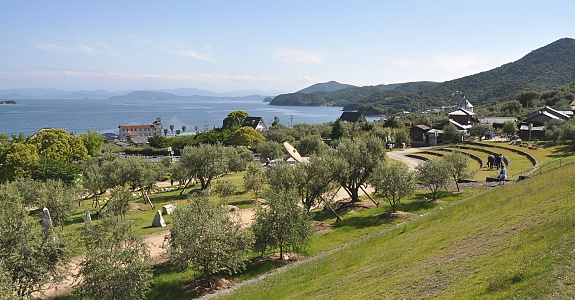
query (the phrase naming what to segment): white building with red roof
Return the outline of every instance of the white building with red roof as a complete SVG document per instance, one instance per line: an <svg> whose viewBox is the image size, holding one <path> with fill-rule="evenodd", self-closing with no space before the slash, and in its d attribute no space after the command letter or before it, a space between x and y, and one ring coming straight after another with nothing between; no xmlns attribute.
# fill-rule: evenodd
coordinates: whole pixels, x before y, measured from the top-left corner
<svg viewBox="0 0 575 300"><path fill-rule="evenodd" d="M146 137L157 135L161 135L163 130L162 121L159 117L151 124L147 125L121 125L117 128L119 128L118 140L125 141L138 137L143 137L148 138Z"/></svg>

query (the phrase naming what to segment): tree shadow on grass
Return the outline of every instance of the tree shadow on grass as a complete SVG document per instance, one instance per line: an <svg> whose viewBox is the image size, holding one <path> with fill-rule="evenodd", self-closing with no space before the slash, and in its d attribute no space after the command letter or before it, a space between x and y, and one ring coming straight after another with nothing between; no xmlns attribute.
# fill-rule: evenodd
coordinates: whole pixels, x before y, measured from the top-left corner
<svg viewBox="0 0 575 300"><path fill-rule="evenodd" d="M416 200L410 201L406 203L402 202L397 206L397 210L414 213L417 213L423 211L428 211L433 209L439 206L444 205L441 199L449 197L453 194L451 191L438 191L436 195L436 200L432 201L433 197L431 192L423 194L421 194L421 200Z"/></svg>
<svg viewBox="0 0 575 300"><path fill-rule="evenodd" d="M368 216L356 216L348 218L345 218L341 221L336 223L334 227L352 227L356 229L378 226L385 224L391 224L397 218L389 212L386 212L381 214Z"/></svg>

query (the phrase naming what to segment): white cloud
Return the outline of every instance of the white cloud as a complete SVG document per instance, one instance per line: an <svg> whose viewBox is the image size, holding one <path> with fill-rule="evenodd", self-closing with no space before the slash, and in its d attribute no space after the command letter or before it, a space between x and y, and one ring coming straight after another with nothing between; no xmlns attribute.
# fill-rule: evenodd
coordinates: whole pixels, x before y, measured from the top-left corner
<svg viewBox="0 0 575 300"><path fill-rule="evenodd" d="M88 55L95 55L99 52L96 47L85 44L81 44L69 45L60 43L44 42L38 42L33 45L37 48L46 51L54 53L65 54L76 53Z"/></svg>
<svg viewBox="0 0 575 300"><path fill-rule="evenodd" d="M326 56L322 53L307 52L305 51L283 48L278 48L275 52L274 57L284 63L290 63L288 64L297 63L313 63L318 64L322 63Z"/></svg>

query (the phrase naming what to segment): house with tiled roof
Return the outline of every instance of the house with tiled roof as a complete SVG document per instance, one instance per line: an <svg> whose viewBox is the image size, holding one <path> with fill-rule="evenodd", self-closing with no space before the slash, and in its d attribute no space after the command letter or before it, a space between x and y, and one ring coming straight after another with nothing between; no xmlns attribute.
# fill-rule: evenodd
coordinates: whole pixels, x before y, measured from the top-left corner
<svg viewBox="0 0 575 300"><path fill-rule="evenodd" d="M152 124L146 125L121 125L117 128L119 128L118 140L125 141L139 137L143 137L147 139L150 136L161 135L163 128L161 118L157 118Z"/></svg>

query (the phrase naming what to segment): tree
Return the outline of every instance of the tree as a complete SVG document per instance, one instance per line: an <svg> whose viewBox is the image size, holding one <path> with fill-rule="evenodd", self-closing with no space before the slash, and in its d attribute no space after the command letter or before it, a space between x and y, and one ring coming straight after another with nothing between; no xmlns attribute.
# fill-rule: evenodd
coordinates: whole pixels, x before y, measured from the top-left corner
<svg viewBox="0 0 575 300"><path fill-rule="evenodd" d="M259 163L253 162L248 164L246 172L243 177L244 183L246 190L250 190L254 193L257 201L258 194L264 190L267 179L267 177L262 167Z"/></svg>
<svg viewBox="0 0 575 300"><path fill-rule="evenodd" d="M150 146L151 147L159 149L167 148L169 146L169 142L167 138L165 136L163 137L160 135L154 135L149 137L148 138L148 142Z"/></svg>
<svg viewBox="0 0 575 300"><path fill-rule="evenodd" d="M99 165L97 162L91 162L87 166L83 175L83 179L82 183L83 187L93 195L94 199L94 205L96 208L99 204L99 197L105 189L105 178Z"/></svg>
<svg viewBox="0 0 575 300"><path fill-rule="evenodd" d="M81 138L77 136L71 135L63 129L43 129L38 132L30 139L29 143L35 145L40 156L45 158L71 162L74 161L84 160L88 158L88 152Z"/></svg>
<svg viewBox="0 0 575 300"><path fill-rule="evenodd" d="M103 146L106 140L106 138L102 136L95 131L91 129L88 129L86 134L81 134L80 137L82 141L88 152L88 155L93 156L100 153Z"/></svg>
<svg viewBox="0 0 575 300"><path fill-rule="evenodd" d="M223 175L228 171L228 163L227 158L225 155L226 152L223 145L219 144L213 145L207 144L203 144L196 147L189 146L184 148L181 152L180 164L181 163L190 170L191 176L200 180L202 190L204 190L211 186L211 180L216 177Z"/></svg>
<svg viewBox="0 0 575 300"><path fill-rule="evenodd" d="M546 139L552 141L555 145L560 138L562 134L562 126L565 121L560 119L553 119L546 123L545 126L545 137Z"/></svg>
<svg viewBox="0 0 575 300"><path fill-rule="evenodd" d="M272 160L285 157L287 155L285 149L283 145L277 142L266 140L257 144L255 149L256 153L259 153L262 160L265 161L268 159Z"/></svg>
<svg viewBox="0 0 575 300"><path fill-rule="evenodd" d="M452 152L442 157L448 165L450 169L451 176L455 182L458 192L460 191L458 183L462 179L466 179L472 177L473 173L469 168L469 157L463 153L457 152Z"/></svg>
<svg viewBox="0 0 575 300"><path fill-rule="evenodd" d="M27 177L31 177L33 168L40 159L35 145L15 142L11 144L10 148L6 152L4 161L0 170L3 181L10 181L18 178Z"/></svg>
<svg viewBox="0 0 575 300"><path fill-rule="evenodd" d="M230 215L227 210L207 197L199 197L190 200L185 206L180 207L174 212L172 226L169 238L169 260L176 266L183 269L190 267L201 269L205 277L210 278L216 272L224 271L233 274L244 268L248 253L253 242L253 238L250 232L241 228L241 220L237 214Z"/></svg>
<svg viewBox="0 0 575 300"><path fill-rule="evenodd" d="M168 127L170 127L170 131L173 133L175 127L173 124Z"/></svg>
<svg viewBox="0 0 575 300"><path fill-rule="evenodd" d="M273 127L277 125L280 124L280 120L279 117L275 116L274 115L274 119L272 123L271 124L272 128Z"/></svg>
<svg viewBox="0 0 575 300"><path fill-rule="evenodd" d="M229 142L230 145L252 147L264 140L265 140L264 136L253 128L248 126L243 126L234 131L231 136Z"/></svg>
<svg viewBox="0 0 575 300"><path fill-rule="evenodd" d="M517 132L518 131L516 123L512 121L506 121L503 123L502 132L502 133L507 135L510 138L512 138Z"/></svg>
<svg viewBox="0 0 575 300"><path fill-rule="evenodd" d="M34 292L41 292L41 288L49 283L57 284L64 278L65 245L52 229L46 236L41 226L39 218L30 216L28 209L23 204L23 199L15 184L5 184L0 187L0 246L0 264L10 283L12 293L20 298L30 298ZM5 298L10 298L10 293Z"/></svg>
<svg viewBox="0 0 575 300"><path fill-rule="evenodd" d="M449 182L451 175L450 168L444 160L440 159L434 160L429 160L422 163L416 166L416 177L418 182L426 187L431 191L432 195L432 201L435 201L436 199L438 189L446 187Z"/></svg>
<svg viewBox="0 0 575 300"><path fill-rule="evenodd" d="M168 130L167 128L163 130L165 136L167 136Z"/></svg>
<svg viewBox="0 0 575 300"><path fill-rule="evenodd" d="M145 299L146 293L149 289L152 273L150 261L149 247L142 238L136 236L133 229L133 222L107 215L96 225L87 224L83 238L87 251L84 259L81 263L78 275L79 283L77 292L84 298L93 299Z"/></svg>
<svg viewBox="0 0 575 300"><path fill-rule="evenodd" d="M309 162L304 164L300 163L293 165L280 162L272 165L267 171L267 180L270 190L277 192L294 192L308 212L313 208L325 200L324 196L334 189L339 189L339 182L334 175L332 168L337 162L332 156L328 156L321 158L314 156Z"/></svg>
<svg viewBox="0 0 575 300"><path fill-rule="evenodd" d="M320 135L308 135L299 140L297 145L298 152L303 156L310 156L313 154L319 155L323 151L325 151L328 147L323 141Z"/></svg>
<svg viewBox="0 0 575 300"><path fill-rule="evenodd" d="M444 133L442 140L446 143L458 143L462 141L462 136L463 136L462 132L459 131L456 126L450 123L446 124L443 129Z"/></svg>
<svg viewBox="0 0 575 300"><path fill-rule="evenodd" d="M54 180L49 180L40 184L39 197L40 206L48 208L51 217L54 224L60 225L63 232L65 223L70 217L74 211L74 207L73 205L78 197L78 191L76 187L65 185L62 181Z"/></svg>
<svg viewBox="0 0 575 300"><path fill-rule="evenodd" d="M330 137L333 140L337 140L339 139L347 136L347 133L345 128L343 124L339 118L334 122L333 121Z"/></svg>
<svg viewBox="0 0 575 300"><path fill-rule="evenodd" d="M398 204L399 204L401 199L414 193L416 187L415 174L409 170L405 164L399 162L387 160L376 167L370 177L368 183L373 186L377 195L383 197L390 205L392 209L392 212L395 212Z"/></svg>
<svg viewBox="0 0 575 300"><path fill-rule="evenodd" d="M231 112L230 112L223 121L222 129L232 129L232 128L241 126L241 125L246 117L248 117L248 113L244 111L240 110L236 110Z"/></svg>
<svg viewBox="0 0 575 300"><path fill-rule="evenodd" d="M359 138L355 140L343 139L339 144L335 150L335 155L337 159L334 163L333 169L337 179L343 188L347 190L351 198L351 202L359 202L359 190L366 182L374 168L385 158L385 145L379 137L369 136L364 138Z"/></svg>
<svg viewBox="0 0 575 300"><path fill-rule="evenodd" d="M182 132L185 132L187 128L185 125L182 125Z"/></svg>
<svg viewBox="0 0 575 300"><path fill-rule="evenodd" d="M71 184L78 178L78 174L82 173L83 165L73 162L58 159L54 159L43 157L41 157L36 164L32 166L31 177L36 180L42 181L51 180L59 180L64 182L67 184Z"/></svg>
<svg viewBox="0 0 575 300"><path fill-rule="evenodd" d="M480 141L481 141L483 137L488 135L495 130L493 128L491 125L487 124L481 124L477 123L479 124L474 124L470 129L470 135L473 136L479 137Z"/></svg>
<svg viewBox="0 0 575 300"><path fill-rule="evenodd" d="M410 136L408 131L404 130L398 130L395 135L395 142L399 145L405 144L406 146L409 145L410 145Z"/></svg>
<svg viewBox="0 0 575 300"><path fill-rule="evenodd" d="M305 210L298 205L297 195L292 191L270 191L266 197L266 207L259 207L256 209L255 220L252 227L255 237L255 250L263 254L269 249L279 248L280 259L284 259L284 251L290 251L299 252L306 246L313 232L309 217Z"/></svg>
<svg viewBox="0 0 575 300"><path fill-rule="evenodd" d="M111 191L110 199L107 207L109 211L110 211L112 215L117 216L124 218L129 209L130 205L130 200L132 200L132 192L126 187L122 186L118 186Z"/></svg>
<svg viewBox="0 0 575 300"><path fill-rule="evenodd" d="M214 193L218 195L223 198L227 198L237 193L238 192L238 188L235 183L231 180L224 178L220 178L217 182L214 189Z"/></svg>

